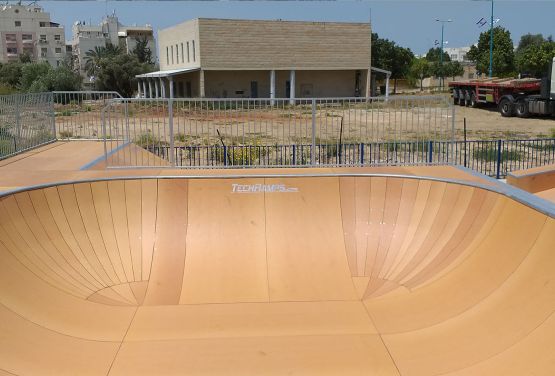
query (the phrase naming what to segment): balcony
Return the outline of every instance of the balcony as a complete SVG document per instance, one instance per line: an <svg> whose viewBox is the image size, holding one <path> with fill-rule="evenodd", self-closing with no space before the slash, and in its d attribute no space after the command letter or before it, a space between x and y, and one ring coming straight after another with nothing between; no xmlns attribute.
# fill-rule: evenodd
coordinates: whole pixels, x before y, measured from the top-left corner
<svg viewBox="0 0 555 376"><path fill-rule="evenodd" d="M40 44L48 44L48 41L45 39L39 39L38 42Z"/></svg>

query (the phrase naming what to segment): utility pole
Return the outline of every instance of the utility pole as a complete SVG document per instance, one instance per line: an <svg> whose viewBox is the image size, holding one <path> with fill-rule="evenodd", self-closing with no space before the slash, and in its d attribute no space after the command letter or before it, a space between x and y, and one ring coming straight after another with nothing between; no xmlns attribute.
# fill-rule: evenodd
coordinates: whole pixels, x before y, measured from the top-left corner
<svg viewBox="0 0 555 376"><path fill-rule="evenodd" d="M443 73L443 64L444 44L444 27L445 23L452 22L451 18L446 20L436 19L436 22L441 22L442 25L441 30L441 38L440 57L440 61L441 73L440 84L443 89L444 82Z"/></svg>
<svg viewBox="0 0 555 376"><path fill-rule="evenodd" d="M493 43L494 37L493 39L494 33L494 0L491 0L491 9L490 30L490 50L489 71L489 78L492 78L493 74Z"/></svg>

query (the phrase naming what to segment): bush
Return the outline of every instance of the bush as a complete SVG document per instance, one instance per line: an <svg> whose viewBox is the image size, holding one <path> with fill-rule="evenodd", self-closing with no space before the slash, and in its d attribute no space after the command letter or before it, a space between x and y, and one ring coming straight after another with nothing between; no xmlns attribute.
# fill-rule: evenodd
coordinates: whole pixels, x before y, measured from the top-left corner
<svg viewBox="0 0 555 376"><path fill-rule="evenodd" d="M474 151L474 158L478 160L489 162L497 161L497 147L493 146L488 146L482 149ZM518 161L522 160L522 156L520 152L512 150L503 150L501 154L501 159L507 161L507 160Z"/></svg>

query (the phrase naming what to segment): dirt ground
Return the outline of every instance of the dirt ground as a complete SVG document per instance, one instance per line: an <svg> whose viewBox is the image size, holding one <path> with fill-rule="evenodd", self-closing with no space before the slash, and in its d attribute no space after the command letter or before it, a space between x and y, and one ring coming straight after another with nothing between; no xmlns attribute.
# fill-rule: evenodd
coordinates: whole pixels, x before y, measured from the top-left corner
<svg viewBox="0 0 555 376"><path fill-rule="evenodd" d="M462 140L463 138L464 120L466 117L467 133L467 140L515 139L555 138L555 118L551 117L541 117L522 119L517 117L507 118L501 116L496 107L478 108L474 108L455 106L455 116L456 138Z"/></svg>

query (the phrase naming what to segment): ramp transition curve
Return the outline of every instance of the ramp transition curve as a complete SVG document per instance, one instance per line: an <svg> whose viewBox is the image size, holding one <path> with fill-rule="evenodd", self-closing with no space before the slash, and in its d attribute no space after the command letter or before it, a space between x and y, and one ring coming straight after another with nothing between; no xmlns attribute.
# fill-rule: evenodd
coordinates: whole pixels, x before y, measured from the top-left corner
<svg viewBox="0 0 555 376"><path fill-rule="evenodd" d="M394 177L319 177L263 178L253 177L238 179L145 179L86 182L48 187L6 195L0 201L0 374L115 374L243 374L480 375L555 374L555 219L497 193L454 183Z"/></svg>

